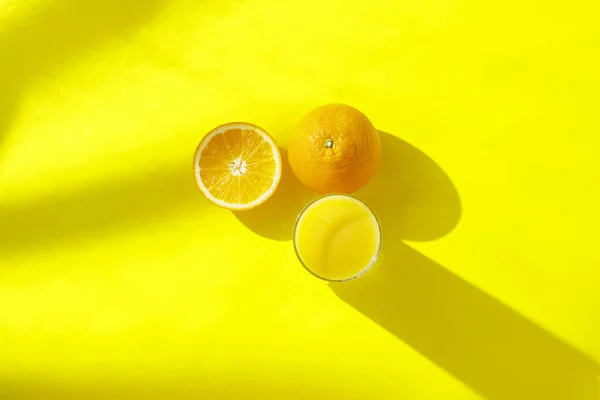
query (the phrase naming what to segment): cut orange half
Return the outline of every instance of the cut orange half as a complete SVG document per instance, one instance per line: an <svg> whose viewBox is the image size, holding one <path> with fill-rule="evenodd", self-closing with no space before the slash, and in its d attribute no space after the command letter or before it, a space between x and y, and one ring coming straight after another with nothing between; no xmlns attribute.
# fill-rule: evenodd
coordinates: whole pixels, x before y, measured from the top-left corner
<svg viewBox="0 0 600 400"><path fill-rule="evenodd" d="M247 210L264 203L276 190L280 182L282 170L282 164L280 152L273 138L260 127L247 123L236 122L223 125L212 130L204 137L198 146L194 158L195 175L197 184L202 193L212 202L221 207L231 210Z"/></svg>

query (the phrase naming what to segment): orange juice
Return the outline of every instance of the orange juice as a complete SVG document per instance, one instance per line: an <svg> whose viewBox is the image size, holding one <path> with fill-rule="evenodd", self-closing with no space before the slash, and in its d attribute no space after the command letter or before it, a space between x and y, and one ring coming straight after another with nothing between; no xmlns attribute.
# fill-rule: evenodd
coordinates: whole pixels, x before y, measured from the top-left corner
<svg viewBox="0 0 600 400"><path fill-rule="evenodd" d="M372 210L361 201L351 196L339 194L322 196L307 205L298 218L294 231L294 244L299 260L310 272L320 278L331 281L342 281L356 278L369 269L378 257L381 245L381 231L379 223Z"/></svg>

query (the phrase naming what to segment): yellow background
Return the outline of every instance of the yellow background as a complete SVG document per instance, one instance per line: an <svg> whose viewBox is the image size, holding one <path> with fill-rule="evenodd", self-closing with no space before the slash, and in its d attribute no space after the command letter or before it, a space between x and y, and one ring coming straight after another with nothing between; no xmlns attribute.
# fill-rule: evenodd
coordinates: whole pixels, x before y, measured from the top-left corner
<svg viewBox="0 0 600 400"><path fill-rule="evenodd" d="M0 399L394 399L597 400L600 351L599 165L600 7L595 0L552 1L404 0L310 0L288 3L270 0L0 0ZM384 134L384 167L372 184L359 194L379 213L384 231L384 256L368 275L344 286L329 286L308 275L296 261L289 236L295 212L310 197L287 172L278 195L260 210L236 215L210 205L193 185L192 153L205 132L222 123L241 119L265 127L284 148L292 125L311 108L330 102L348 103L364 111Z"/></svg>

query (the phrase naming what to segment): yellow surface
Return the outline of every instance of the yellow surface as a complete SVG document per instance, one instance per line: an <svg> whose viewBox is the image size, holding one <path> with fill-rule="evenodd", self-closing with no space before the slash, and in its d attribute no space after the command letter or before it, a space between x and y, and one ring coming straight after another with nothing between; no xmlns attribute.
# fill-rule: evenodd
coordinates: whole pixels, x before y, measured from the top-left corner
<svg viewBox="0 0 600 400"><path fill-rule="evenodd" d="M294 245L299 258L310 271L322 278L335 281L342 281L356 277L373 265L373 261L378 257L381 246L381 230L378 222L372 211L364 204L350 196L336 195L323 197L310 204L299 216L293 235Z"/></svg>
<svg viewBox="0 0 600 400"><path fill-rule="evenodd" d="M597 399L600 350L599 166L600 6L596 0L553 1L405 0L310 0L286 4L271 0L146 0L0 0L0 399L461 399ZM267 129L284 148L292 125L310 109L329 102L350 103L366 113L383 134L383 170L361 195L380 216L384 237L383 259L367 276L344 286L329 286L312 277L297 263L290 239L293 216L310 197L289 176L269 205L248 214L233 214L210 205L195 188L191 165L192 152L205 132L227 121L250 121Z"/></svg>

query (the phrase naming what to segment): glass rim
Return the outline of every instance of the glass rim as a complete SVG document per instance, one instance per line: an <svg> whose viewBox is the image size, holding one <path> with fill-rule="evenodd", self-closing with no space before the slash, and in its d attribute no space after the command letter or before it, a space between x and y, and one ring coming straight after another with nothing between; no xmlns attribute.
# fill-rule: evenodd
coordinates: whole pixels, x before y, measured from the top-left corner
<svg viewBox="0 0 600 400"><path fill-rule="evenodd" d="M319 279L328 282L334 282L336 283L352 281L360 277L370 270L379 258L381 253L383 239L381 225L379 219L373 209L363 201L355 196L344 193L332 193L318 196L306 204L299 213L294 224L292 239L295 253L298 260L301 264L310 274ZM368 264L357 274L348 278L342 279L331 279L319 275L310 269L302 258L299 251L296 238L299 221L308 209L315 203L325 198L338 196L349 198L363 205L370 213L373 217L377 225L379 240L377 248L375 253Z"/></svg>

